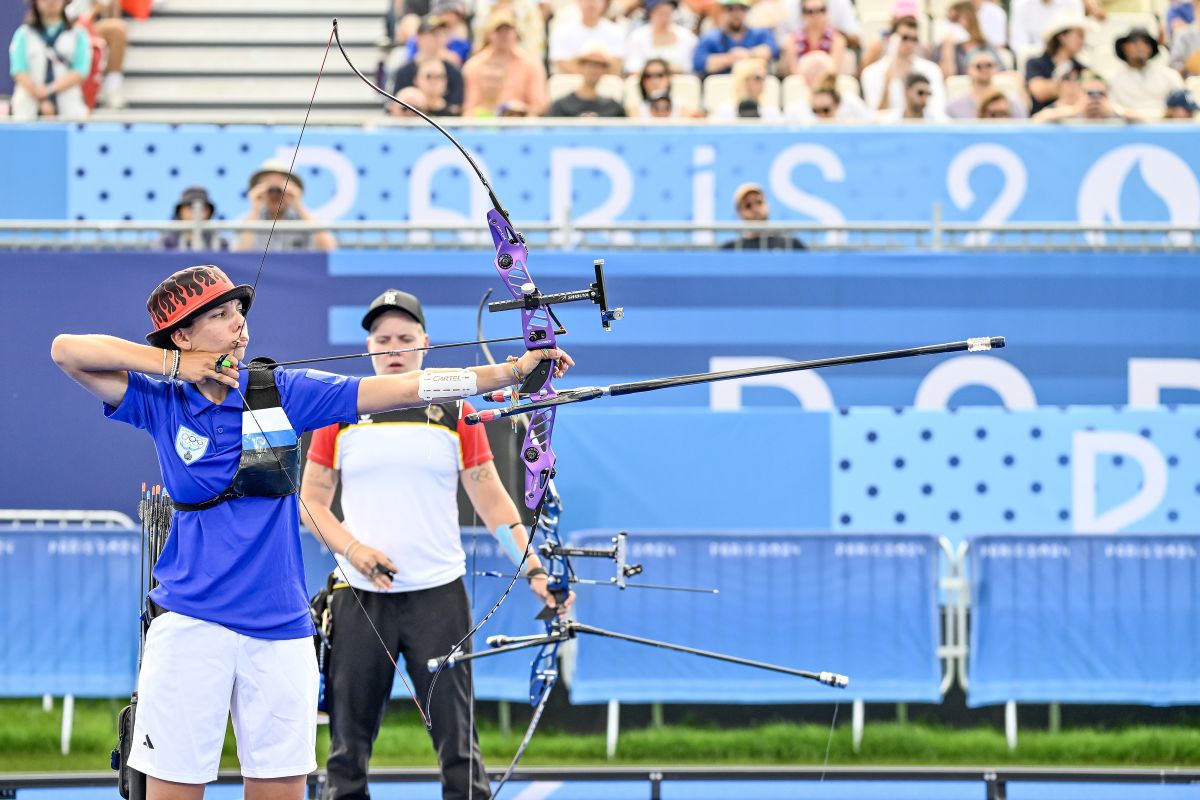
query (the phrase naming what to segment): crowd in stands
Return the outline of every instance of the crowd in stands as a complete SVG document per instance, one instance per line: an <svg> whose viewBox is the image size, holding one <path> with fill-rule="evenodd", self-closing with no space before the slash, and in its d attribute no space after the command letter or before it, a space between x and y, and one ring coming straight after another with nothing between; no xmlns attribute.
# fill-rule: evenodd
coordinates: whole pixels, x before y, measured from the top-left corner
<svg viewBox="0 0 1200 800"><path fill-rule="evenodd" d="M992 119L1149 121L1165 118L1193 118L1199 109L1185 81L1200 90L1200 0L1166 0L1165 13L1155 14L1148 0L683 0L475 0L471 8L460 0L395 0L389 18L395 46L390 65L395 93L430 115L758 119L773 121L842 121Z"/></svg>
<svg viewBox="0 0 1200 800"><path fill-rule="evenodd" d="M1195 117L1200 79L1200 0L539 0L387 0L390 53L386 70L395 95L430 116L496 117L507 116L758 119L797 122L1027 118L1037 122L1100 119L1135 121ZM117 0L28 0L29 13L10 43L10 70L16 86L10 107L15 118L82 118L97 104L120 109L126 30ZM386 111L399 117L413 113L395 103Z"/></svg>

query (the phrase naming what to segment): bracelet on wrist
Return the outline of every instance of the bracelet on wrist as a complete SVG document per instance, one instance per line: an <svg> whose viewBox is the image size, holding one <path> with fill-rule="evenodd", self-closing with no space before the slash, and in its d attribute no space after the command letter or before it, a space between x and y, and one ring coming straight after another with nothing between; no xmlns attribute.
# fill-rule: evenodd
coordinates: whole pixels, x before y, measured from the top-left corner
<svg viewBox="0 0 1200 800"><path fill-rule="evenodd" d="M506 360L510 367L518 385L525 381L525 377L520 372L517 366L519 359L514 356L508 356Z"/></svg>
<svg viewBox="0 0 1200 800"><path fill-rule="evenodd" d="M181 353L179 350L175 350L173 356L173 362L170 377L171 380L176 380L179 376L180 363L181 357Z"/></svg>
<svg viewBox="0 0 1200 800"><path fill-rule="evenodd" d="M532 568L526 572L524 576L526 580L532 581L532 579L541 576L549 576L548 571L541 566Z"/></svg>
<svg viewBox="0 0 1200 800"><path fill-rule="evenodd" d="M344 549L342 553L343 558L347 560L351 560L351 554L355 548L361 544L358 540L352 540Z"/></svg>

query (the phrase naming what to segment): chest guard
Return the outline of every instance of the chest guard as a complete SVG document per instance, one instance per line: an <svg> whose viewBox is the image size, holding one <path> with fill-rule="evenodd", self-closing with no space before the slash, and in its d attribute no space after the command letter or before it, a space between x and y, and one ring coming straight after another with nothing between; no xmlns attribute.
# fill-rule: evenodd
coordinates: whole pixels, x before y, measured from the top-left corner
<svg viewBox="0 0 1200 800"><path fill-rule="evenodd" d="M300 440L283 410L272 367L267 369L255 369L251 371L245 396L242 423L242 449L238 468L229 486L214 498L193 504L172 500L175 509L179 511L196 511L203 510L240 497L284 497L295 493L300 482ZM275 365L272 359L261 357L252 360L251 365L260 364Z"/></svg>

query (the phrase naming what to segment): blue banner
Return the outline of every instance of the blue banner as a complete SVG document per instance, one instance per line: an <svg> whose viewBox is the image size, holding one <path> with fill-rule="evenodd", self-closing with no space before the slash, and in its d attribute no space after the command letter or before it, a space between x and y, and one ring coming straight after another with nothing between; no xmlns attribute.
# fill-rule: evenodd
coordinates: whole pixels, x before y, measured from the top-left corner
<svg viewBox="0 0 1200 800"><path fill-rule="evenodd" d="M645 572L629 581L720 589L719 595L585 586L577 609L581 622L600 628L813 672L832 671L851 677L847 693L805 679L593 635L580 635L571 695L573 703L599 703L614 699L629 702L763 703L838 702L853 698L874 701L941 702L937 648L940 636L937 605L938 545L935 537L924 535L833 535L759 532L682 533L630 532L630 561L644 565ZM571 543L593 547L608 543L611 531L572 534ZM606 579L603 567L592 567L585 576ZM576 569L588 568L576 560Z"/></svg>
<svg viewBox="0 0 1200 800"><path fill-rule="evenodd" d="M1200 276L1188 256L811 255L800 268L782 256L745 257L731 286L728 260L718 253L678 255L629 252L610 258L610 293L628 312L610 335L601 333L594 307L562 307L571 336L562 341L580 362L560 385L580 386L870 351L992 334L1008 335L1009 347L993 353L919 358L645 393L562 409L556 439L571 526L826 528L968 533L1063 530L1074 524L1075 436L1087 426L1136 433L1149 426L1156 453L1084 436L1088 448L1106 447L1126 465L1108 478L1104 458L1095 463L1102 489L1096 514L1135 495L1136 470L1149 465L1167 489L1135 518L1164 530L1197 530L1195 503L1186 503L1186 474L1194 460L1190 410L1144 420L1105 410L1064 413L1044 406L1196 403L1200 393ZM0 461L0 507L133 508L140 483L159 473L150 440L139 432L101 418L100 405L59 371L47 356L56 333L106 332L139 342L149 327L141 301L162 277L186 263L177 254L0 254L9 299L0 323L7 361L21 366L0 398L0 435L17 458ZM434 342L470 339L479 295L497 283L486 254L461 252L273 256L261 281L250 325L253 355L291 358L360 352L366 335L356 324L367 302L391 285L422 296ZM803 505L738 507L721 499L728 486L761 486L764 478L803 488ZM536 273L547 291L579 288L589 281L577 255L539 255ZM1044 416L1035 424L1003 413L977 420L934 412L949 406L999 405ZM253 281L259 255L239 254L216 257L236 281ZM471 348L430 353L428 366L471 365L482 360ZM860 406L915 408L901 416L869 411L831 418L799 413ZM486 314L486 335L513 335L515 317ZM645 472L626 470L629 463L655 465L658 493L645 492ZM627 485L621 505L610 503L605 485ZM349 360L339 368L359 375L368 365ZM899 456L910 456L922 470L894 466ZM970 492L961 509L946 500Z"/></svg>
<svg viewBox="0 0 1200 800"><path fill-rule="evenodd" d="M947 221L1058 221L1090 224L1142 221L1200 225L1200 144L1188 127L1153 125L1124 128L971 126L948 127L640 127L463 128L454 132L476 154L517 221L560 220L567 211L580 222L687 220L701 223L735 219L731 193L744 180L765 185L773 219L821 222L926 220L937 203ZM247 211L247 180L264 158L291 158L296 142L296 127L89 124L77 127L38 126L37 132L65 132L55 151L34 163L68 165L65 175L44 176L30 186L69 197L64 216L73 219L167 219L183 187L202 184L211 192L219 217L234 219ZM320 128L307 131L298 162L308 205L319 219L444 221L480 227L487 204L485 194L459 153L436 132L424 128ZM28 191L0 197L0 218L30 218ZM6 126L0 133L6 152L19 152L20 126Z"/></svg>
<svg viewBox="0 0 1200 800"><path fill-rule="evenodd" d="M969 567L972 595L968 704L978 706L1014 701L1032 702L1123 703L1145 705L1194 704L1200 702L1200 584L1197 579L1200 550L1200 536L995 536L973 538L970 544Z"/></svg>

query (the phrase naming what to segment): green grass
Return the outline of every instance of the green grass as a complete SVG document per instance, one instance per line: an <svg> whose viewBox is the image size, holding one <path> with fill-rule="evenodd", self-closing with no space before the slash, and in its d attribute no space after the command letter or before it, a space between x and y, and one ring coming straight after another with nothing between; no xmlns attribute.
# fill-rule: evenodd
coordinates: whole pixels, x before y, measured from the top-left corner
<svg viewBox="0 0 1200 800"><path fill-rule="evenodd" d="M522 763L529 765L672 764L810 765L823 763L828 744L830 764L987 765L1192 767L1200 764L1200 730L1184 727L1131 727L1117 730L1069 729L1055 735L1039 730L1021 730L1017 752L1008 752L1002 732L986 728L951 729L921 724L869 723L860 754L852 752L849 726L839 725L830 743L828 726L775 723L748 728L732 729L683 725L622 731L615 762L606 761L604 736L561 731L540 727ZM76 702L71 755L59 754L61 704L44 713L38 700L0 700L0 772L106 770L109 752L115 742L115 719L123 701L93 700ZM436 766L428 736L412 711L389 712L375 749L375 766ZM504 737L490 720L480 720L480 741L489 765L502 766L512 758L524 729ZM227 737L222 767L237 767L236 750L231 734ZM323 763L328 746L328 730L322 727L318 740L318 762Z"/></svg>

